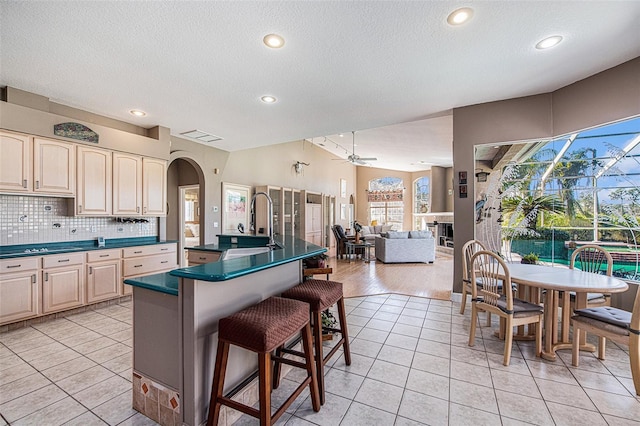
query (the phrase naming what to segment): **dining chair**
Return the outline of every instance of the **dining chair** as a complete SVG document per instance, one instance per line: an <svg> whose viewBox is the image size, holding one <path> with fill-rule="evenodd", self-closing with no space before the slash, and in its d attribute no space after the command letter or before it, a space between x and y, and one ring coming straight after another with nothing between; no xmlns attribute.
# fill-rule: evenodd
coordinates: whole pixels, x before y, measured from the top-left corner
<svg viewBox="0 0 640 426"><path fill-rule="evenodd" d="M640 396L640 287L636 292L632 312L625 311L617 308L608 306L580 309L576 310L572 318L573 330L572 366L579 366L579 349L581 332L587 332L598 336L598 359L605 360L606 338L618 343L628 345L631 371L636 394Z"/></svg>
<svg viewBox="0 0 640 426"><path fill-rule="evenodd" d="M606 250L597 245L591 244L587 244L575 250L570 257L569 269L578 269L575 262L579 262L580 270L587 272L600 274L604 265L606 265L606 276L612 276L613 258ZM566 292L560 294L560 299L559 304L562 309L562 324L568 324L562 327L562 339L568 342L569 323L571 315L575 308L576 292L569 292L569 298L565 299ZM609 306L610 302L610 295L606 295L602 293L587 293L587 307Z"/></svg>
<svg viewBox="0 0 640 426"><path fill-rule="evenodd" d="M542 327L543 307L515 298L512 289L512 283L510 273L507 264L496 254L487 250L480 250L471 256L471 283L482 281L482 287L475 285L471 285L472 295L472 303L471 326L469 340L469 346L474 346L475 340L475 334L479 311L495 314L505 320L505 336L504 365L509 366L513 339L513 327L529 324L535 324L536 356L540 355L542 347Z"/></svg>
<svg viewBox="0 0 640 426"><path fill-rule="evenodd" d="M462 297L460 309L460 314L464 314L466 306L467 295L472 294L471 283L471 257L478 251L487 249L484 244L477 240L473 239L465 243L462 248L463 283L462 290Z"/></svg>

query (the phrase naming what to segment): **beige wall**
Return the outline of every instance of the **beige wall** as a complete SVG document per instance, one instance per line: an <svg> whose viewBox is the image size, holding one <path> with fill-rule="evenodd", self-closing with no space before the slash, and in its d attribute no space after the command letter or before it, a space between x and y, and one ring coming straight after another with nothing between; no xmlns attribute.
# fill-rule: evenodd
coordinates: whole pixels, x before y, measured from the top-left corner
<svg viewBox="0 0 640 426"><path fill-rule="evenodd" d="M640 114L640 57L626 63L583 80L551 93L458 108L453 111L454 193L454 218L455 224L454 243L457 250L467 241L474 238L474 210L475 196L474 179L469 179L469 197L463 200L457 196L458 171L466 171L473 177L474 165L474 145L487 143L523 141L560 135L635 116ZM453 289L461 291L462 269L460 256L455 257Z"/></svg>

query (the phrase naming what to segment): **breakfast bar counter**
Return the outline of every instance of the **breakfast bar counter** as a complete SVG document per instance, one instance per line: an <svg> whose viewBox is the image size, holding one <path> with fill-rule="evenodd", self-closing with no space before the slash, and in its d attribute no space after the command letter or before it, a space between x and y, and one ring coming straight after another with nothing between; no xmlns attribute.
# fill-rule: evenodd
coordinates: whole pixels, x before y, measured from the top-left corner
<svg viewBox="0 0 640 426"><path fill-rule="evenodd" d="M125 281L134 287L133 299L134 309L134 335L133 390L134 408L161 424L175 424L198 425L206 420L217 345L218 320L296 285L302 281L302 259L324 253L326 249L296 238L278 239L276 248L262 253L246 255L242 248L257 247L256 242L264 237L233 236L234 245L226 236L220 236L221 243L217 245L198 246L198 250L211 250L224 252L221 261L174 270L169 273L148 276ZM235 388L257 369L256 355L235 346L230 352L225 392Z"/></svg>

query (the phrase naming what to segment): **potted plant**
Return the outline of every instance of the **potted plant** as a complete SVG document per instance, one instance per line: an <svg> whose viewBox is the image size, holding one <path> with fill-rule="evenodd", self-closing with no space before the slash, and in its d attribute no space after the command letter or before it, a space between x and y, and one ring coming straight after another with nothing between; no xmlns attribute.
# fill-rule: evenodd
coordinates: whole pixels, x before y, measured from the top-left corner
<svg viewBox="0 0 640 426"><path fill-rule="evenodd" d="M327 328L332 329L330 328L335 328L336 324L337 324L337 320L328 308L322 312L322 340L332 340L333 334L331 330L324 330Z"/></svg>
<svg viewBox="0 0 640 426"><path fill-rule="evenodd" d="M360 234L359 234L362 229L362 225L360 224L356 221L353 222L353 226L355 233L355 242L358 243L360 242Z"/></svg>
<svg viewBox="0 0 640 426"><path fill-rule="evenodd" d="M537 264L539 260L539 256L535 253L532 252L522 257L521 262L523 264Z"/></svg>

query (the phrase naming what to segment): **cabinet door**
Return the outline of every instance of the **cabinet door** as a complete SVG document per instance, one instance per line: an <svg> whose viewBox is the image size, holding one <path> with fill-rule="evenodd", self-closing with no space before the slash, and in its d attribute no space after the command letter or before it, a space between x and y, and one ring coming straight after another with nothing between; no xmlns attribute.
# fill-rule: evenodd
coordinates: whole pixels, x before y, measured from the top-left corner
<svg viewBox="0 0 640 426"><path fill-rule="evenodd" d="M91 216L110 215L112 211L112 155L110 151L103 150L84 146L77 146L77 183L76 206L76 215L86 215Z"/></svg>
<svg viewBox="0 0 640 426"><path fill-rule="evenodd" d="M75 177L76 173L75 154L75 145L67 143L39 138L34 138L34 192L39 193L67 195L75 195Z"/></svg>
<svg viewBox="0 0 640 426"><path fill-rule="evenodd" d="M166 174L167 165L166 161L152 158L143 158L143 215L154 216L166 216L166 195L167 187Z"/></svg>
<svg viewBox="0 0 640 426"><path fill-rule="evenodd" d="M4 132L0 132L0 190L14 192L30 192L32 187L31 174L32 144L29 136Z"/></svg>
<svg viewBox="0 0 640 426"><path fill-rule="evenodd" d="M87 264L87 303L91 303L119 296L119 290L121 278L120 273L119 260L108 262Z"/></svg>
<svg viewBox="0 0 640 426"><path fill-rule="evenodd" d="M8 323L34 317L39 314L39 301L40 287L39 272L36 270L12 274L6 274L0 275L0 324Z"/></svg>
<svg viewBox="0 0 640 426"><path fill-rule="evenodd" d="M113 214L133 216L141 214L142 196L142 157L113 152Z"/></svg>
<svg viewBox="0 0 640 426"><path fill-rule="evenodd" d="M47 269L43 270L43 313L48 313L76 307L84 305L84 277L82 265L75 265L64 268Z"/></svg>

